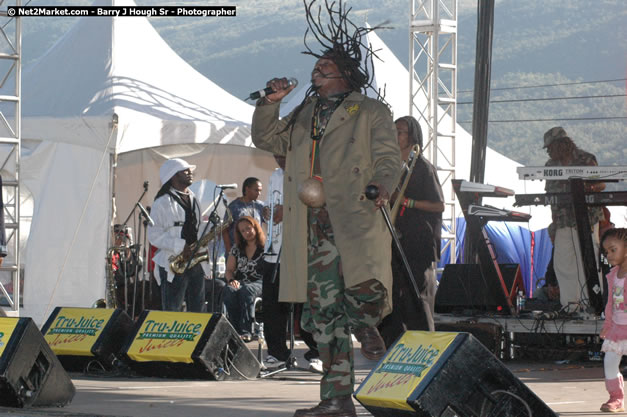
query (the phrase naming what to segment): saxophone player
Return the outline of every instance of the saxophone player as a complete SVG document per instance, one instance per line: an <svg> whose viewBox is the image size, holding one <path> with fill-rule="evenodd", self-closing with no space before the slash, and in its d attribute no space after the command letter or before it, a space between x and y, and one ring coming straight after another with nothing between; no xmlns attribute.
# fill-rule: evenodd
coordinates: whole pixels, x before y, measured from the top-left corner
<svg viewBox="0 0 627 417"><path fill-rule="evenodd" d="M392 261L393 281L393 312L384 319L379 328L387 348L406 330L434 330L434 309L436 286L436 276L434 262L439 260L442 219L444 208L444 198L435 167L419 153L414 156L415 160L411 172L406 172L402 175L400 184L407 182L403 195L397 195L396 199L401 205L394 222L400 235L400 241L408 260L420 292L421 300L417 300L397 249L393 247ZM401 150L401 159L407 163L412 149L416 145L422 148L422 132L418 121L409 115L395 120L398 144Z"/></svg>
<svg viewBox="0 0 627 417"><path fill-rule="evenodd" d="M150 243L158 249L153 259L158 270L154 277L161 286L162 304L163 311L182 311L184 300L188 311L195 312L205 312L205 272L200 262L180 273L176 273L171 270L169 258L182 253L183 258L187 260L192 256L192 245L197 241L202 217L199 204L193 192L188 187L193 183L193 172L196 167L179 158L173 158L164 162L160 169L160 180L162 185L155 198L151 213L154 224L149 226L147 233Z"/></svg>

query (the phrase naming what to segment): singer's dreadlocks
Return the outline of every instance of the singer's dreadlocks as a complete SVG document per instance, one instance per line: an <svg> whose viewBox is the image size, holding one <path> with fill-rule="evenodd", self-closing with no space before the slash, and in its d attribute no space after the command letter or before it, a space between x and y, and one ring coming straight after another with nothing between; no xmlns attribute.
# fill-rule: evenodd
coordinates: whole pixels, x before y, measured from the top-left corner
<svg viewBox="0 0 627 417"><path fill-rule="evenodd" d="M366 28L357 26L347 17L352 8L345 9L341 0L337 3L337 10L334 9L335 1L330 4L325 0L325 6L328 16L328 21L325 25L321 20L322 6L318 6L317 16L313 10L317 0L313 0L307 5L307 0L303 0L305 7L308 26L304 36L304 43L306 50L302 54L313 55L316 59L325 58L331 59L337 65L340 72L352 91L364 92L368 88L373 88L374 68L372 58L374 53L370 47L362 42L362 36L377 28ZM322 47L321 53L314 52L308 44L308 35L312 35ZM362 69L362 46L366 53Z"/></svg>
<svg viewBox="0 0 627 417"><path fill-rule="evenodd" d="M316 14L315 9L316 0L303 0L308 27L304 36L304 43L306 50L302 54L311 55L317 59L324 58L332 60L337 66L340 73L351 91L361 92L365 94L367 89L373 90L377 95L377 99L384 101L384 94L374 88L374 68L373 59L376 55L371 46L362 41L363 36L376 29L384 28L380 25L370 28L360 27L355 24L347 17L352 8L346 9L341 0L331 2L324 0L324 4L329 20L324 24L321 17L324 6L318 5ZM295 108L293 117L284 130L292 126L310 96L316 92L313 83L306 92L304 100ZM313 51L308 44L308 39L311 35L319 42L321 49L319 53ZM362 47L365 53L363 57Z"/></svg>

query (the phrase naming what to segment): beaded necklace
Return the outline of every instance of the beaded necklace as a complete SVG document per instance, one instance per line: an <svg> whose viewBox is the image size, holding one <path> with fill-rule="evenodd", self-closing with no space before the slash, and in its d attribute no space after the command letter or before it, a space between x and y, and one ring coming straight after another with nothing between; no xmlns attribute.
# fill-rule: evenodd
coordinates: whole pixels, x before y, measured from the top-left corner
<svg viewBox="0 0 627 417"><path fill-rule="evenodd" d="M323 136L329 121L332 115L339 106L350 93L350 91L326 99L320 98L319 97L314 109L314 113L312 117L311 137L312 141L312 146L310 166L310 176L314 177L319 171L315 166L318 158L319 148L318 143Z"/></svg>

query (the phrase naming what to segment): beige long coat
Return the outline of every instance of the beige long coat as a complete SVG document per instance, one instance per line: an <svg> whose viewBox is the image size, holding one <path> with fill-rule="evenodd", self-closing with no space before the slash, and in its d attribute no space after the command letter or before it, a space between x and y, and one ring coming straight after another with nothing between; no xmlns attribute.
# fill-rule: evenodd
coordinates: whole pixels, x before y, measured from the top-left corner
<svg viewBox="0 0 627 417"><path fill-rule="evenodd" d="M392 281L391 266L391 236L381 213L363 194L366 186L372 182L382 184L390 193L397 184L401 168L400 151L396 139L395 126L388 108L380 102L353 91L335 111L329 121L320 144L320 167L323 180L327 207L341 259L345 285L349 287L374 278L380 280L388 290L387 308L391 308ZM279 121L279 104L259 104L254 113L252 127L252 140L257 147L279 155L286 155L286 165L284 179L283 243L281 257L281 271L280 300L287 302L305 302L307 281L307 208L297 197L298 186L310 176L311 130L313 112L317 98L310 98L298 116L291 135L289 131L280 133L291 118L292 114Z"/></svg>

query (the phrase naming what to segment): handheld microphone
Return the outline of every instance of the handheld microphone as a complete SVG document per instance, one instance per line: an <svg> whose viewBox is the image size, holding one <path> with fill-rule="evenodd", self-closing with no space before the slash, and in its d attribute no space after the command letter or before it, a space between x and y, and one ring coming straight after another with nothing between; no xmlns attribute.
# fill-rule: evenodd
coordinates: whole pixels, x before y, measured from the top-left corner
<svg viewBox="0 0 627 417"><path fill-rule="evenodd" d="M143 185L144 191L148 191L149 185L149 181L144 181Z"/></svg>
<svg viewBox="0 0 627 417"><path fill-rule="evenodd" d="M236 189L238 188L237 184L233 183L234 184L228 184L216 185L216 188L220 188L224 190L225 189Z"/></svg>
<svg viewBox="0 0 627 417"><path fill-rule="evenodd" d="M375 185L370 185L366 186L365 192L365 196L370 200L375 200L379 195L379 188Z"/></svg>
<svg viewBox="0 0 627 417"><path fill-rule="evenodd" d="M265 96L276 92L270 87L266 87L265 89L256 91L251 93L248 98L248 99L253 100L257 100L257 99L265 97ZM288 86L297 86L298 84L298 80L294 78L288 78Z"/></svg>
<svg viewBox="0 0 627 417"><path fill-rule="evenodd" d="M153 226L155 225L154 221L150 216L146 209L142 206L142 204L138 202L137 205L140 210L142 214L151 226Z"/></svg>

